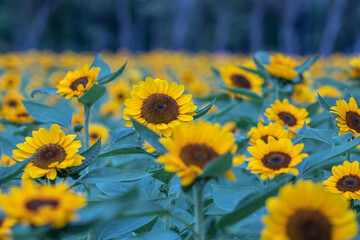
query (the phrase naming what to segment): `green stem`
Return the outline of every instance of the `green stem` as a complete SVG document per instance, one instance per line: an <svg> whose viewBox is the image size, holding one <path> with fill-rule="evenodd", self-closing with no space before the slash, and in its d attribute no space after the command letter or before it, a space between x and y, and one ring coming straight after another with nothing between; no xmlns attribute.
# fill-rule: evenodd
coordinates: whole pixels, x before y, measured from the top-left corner
<svg viewBox="0 0 360 240"><path fill-rule="evenodd" d="M91 106L89 106L85 104L84 107L84 126L85 138L84 140L85 150L89 149L89 126L90 116Z"/></svg>
<svg viewBox="0 0 360 240"><path fill-rule="evenodd" d="M350 151L347 151L345 157L346 157L346 161L349 161L350 163Z"/></svg>
<svg viewBox="0 0 360 240"><path fill-rule="evenodd" d="M166 215L165 218L165 230L169 230L170 224L170 219L169 215ZM169 184L166 185L166 190L165 194L166 196L166 200L169 196ZM168 205L166 209L169 210L170 208L171 202L170 200L169 207Z"/></svg>
<svg viewBox="0 0 360 240"><path fill-rule="evenodd" d="M196 229L198 237L197 239L200 240L204 240L203 225L203 212L202 193L202 187L200 181L196 181L194 187L194 193L195 207L196 225Z"/></svg>

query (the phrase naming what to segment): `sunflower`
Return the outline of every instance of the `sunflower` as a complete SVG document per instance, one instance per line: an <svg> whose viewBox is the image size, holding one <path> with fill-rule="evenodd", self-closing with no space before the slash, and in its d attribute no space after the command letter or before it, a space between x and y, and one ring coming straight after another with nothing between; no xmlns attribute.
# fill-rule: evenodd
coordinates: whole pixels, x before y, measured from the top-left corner
<svg viewBox="0 0 360 240"><path fill-rule="evenodd" d="M354 199L360 199L360 175L359 162L355 161L352 163L346 161L341 165L332 167L332 172L333 176L329 177L327 180L323 181L323 183L329 191L333 193L340 194L349 200Z"/></svg>
<svg viewBox="0 0 360 240"><path fill-rule="evenodd" d="M221 76L226 85L231 88L235 87L238 88L243 88L251 90L259 94L261 94L261 87L263 83L263 79L254 74L240 68L236 67L235 66L231 64L227 64L220 69ZM234 95L236 96L240 96L241 98L241 95Z"/></svg>
<svg viewBox="0 0 360 240"><path fill-rule="evenodd" d="M2 90L13 90L18 88L20 84L21 80L21 75L18 73L13 71L9 71L7 72L1 76L0 81L0 86Z"/></svg>
<svg viewBox="0 0 360 240"><path fill-rule="evenodd" d="M289 138L289 133L288 131L284 129L284 127L277 123L269 123L269 125L265 126L261 123L257 123L257 128L255 127L251 128L248 134L250 138L250 145L256 145L256 140L260 139L266 143L268 142L268 138L271 136L275 138L277 140L284 138Z"/></svg>
<svg viewBox="0 0 360 240"><path fill-rule="evenodd" d="M61 95L65 96L66 100L74 96L79 97L83 95L85 91L89 90L93 85L95 82L100 70L100 68L96 67L89 69L89 65L85 65L78 70L73 72L69 71L63 80L61 80L57 86L58 90L56 91Z"/></svg>
<svg viewBox="0 0 360 240"><path fill-rule="evenodd" d="M13 218L6 217L2 216L4 217L0 217L0 239L3 240L10 240L11 238L9 236L12 232L11 228L16 224L16 220L12 219Z"/></svg>
<svg viewBox="0 0 360 240"><path fill-rule="evenodd" d="M267 143L260 139L256 141L256 144L247 148L249 153L254 157L247 159L249 162L247 169L250 169L252 173L256 174L260 174L260 178L263 180L267 178L272 178L276 175L286 173L290 173L295 176L298 175L298 171L295 167L305 158L309 155L305 153L301 153L304 146L304 144L293 145L290 139L284 138L277 140L274 137L270 136L267 139Z"/></svg>
<svg viewBox="0 0 360 240"><path fill-rule="evenodd" d="M107 117L120 118L122 115L121 107L120 107L119 103L112 101L109 102L104 104L103 104L100 109L100 113L105 117Z"/></svg>
<svg viewBox="0 0 360 240"><path fill-rule="evenodd" d="M18 161L23 161L28 158L32 157L32 161L25 167L22 179L35 178L46 176L46 178L53 180L57 175L57 170L59 170L74 166L78 166L82 163L83 157L77 153L82 144L79 140L75 141L76 135L69 135L65 136L65 134L57 124L53 124L48 132L45 128L41 128L37 131L32 131L32 137L26 137L24 143L17 144L18 149L13 150L13 158Z"/></svg>
<svg viewBox="0 0 360 240"><path fill-rule="evenodd" d="M338 128L340 129L338 134L340 135L344 134L348 132L352 132L356 137L360 135L360 111L356 102L354 98L352 96L349 101L349 104L344 100L339 99L336 103L336 107L331 107L332 111L329 112L339 115L336 119L338 123L337 124Z"/></svg>
<svg viewBox="0 0 360 240"><path fill-rule="evenodd" d="M270 65L265 65L265 69L272 75L276 77L281 78L288 80L292 80L299 74L293 69L296 67L297 63L296 61L289 57L285 56L281 54L275 54L270 56Z"/></svg>
<svg viewBox="0 0 360 240"><path fill-rule="evenodd" d="M315 184L309 181L301 181L294 185L289 184L280 189L278 197L271 197L266 202L266 206L268 210L268 215L263 218L265 228L263 229L261 239L266 240L280 239L283 240L313 240L330 239L335 240L346 239L350 239L357 234L356 213L349 209L350 203L343 198L327 191L319 184Z"/></svg>
<svg viewBox="0 0 360 240"><path fill-rule="evenodd" d="M91 124L89 127L89 134L90 140L89 138L90 144L91 145L93 145L101 136L101 140L102 144L106 142L109 137L109 131L105 126L98 124Z"/></svg>
<svg viewBox="0 0 360 240"><path fill-rule="evenodd" d="M339 98L341 96L341 92L336 88L331 86L324 86L320 87L317 91L317 93L321 95L321 96L325 96L335 98Z"/></svg>
<svg viewBox="0 0 360 240"><path fill-rule="evenodd" d="M34 121L34 120L29 114L23 105L22 104L17 107L13 109L9 109L3 112L5 113L2 114L5 114L4 118L8 121L19 124L24 124L29 123Z"/></svg>
<svg viewBox="0 0 360 240"><path fill-rule="evenodd" d="M2 111L5 115L7 111L11 111L21 106L22 104L21 100L23 99L23 96L20 94L16 92L11 92L4 96L4 97L2 101Z"/></svg>
<svg viewBox="0 0 360 240"><path fill-rule="evenodd" d="M305 108L298 108L291 104L290 105L288 99L284 99L281 103L279 100L275 100L275 104L272 104L271 107L266 109L265 115L268 119L277 123L278 123L284 127L287 125L290 130L295 130L301 128L303 125L305 120L307 124L310 122L310 118L305 118L309 115Z"/></svg>
<svg viewBox="0 0 360 240"><path fill-rule="evenodd" d="M150 153L154 153L158 151L149 143L145 141L142 146L143 146L143 147L146 151Z"/></svg>
<svg viewBox="0 0 360 240"><path fill-rule="evenodd" d="M80 110L80 111L72 116L72 126L75 126L76 124L83 125L84 119L84 115L82 110Z"/></svg>
<svg viewBox="0 0 360 240"><path fill-rule="evenodd" d="M130 93L129 88L130 90L129 84L124 80L121 81L111 85L111 87L109 87L109 92L111 99L120 104L123 104L125 100L126 99L130 97Z"/></svg>
<svg viewBox="0 0 360 240"><path fill-rule="evenodd" d="M350 59L350 63L351 69L349 73L350 77L355 79L360 78L360 57L358 57Z"/></svg>
<svg viewBox="0 0 360 240"><path fill-rule="evenodd" d="M0 161L1 165L4 167L11 166L15 164L17 162L14 159L5 154L2 154Z"/></svg>
<svg viewBox="0 0 360 240"><path fill-rule="evenodd" d="M10 217L22 223L35 225L36 226L40 226L48 224L55 228L63 228L68 222L76 219L76 211L84 206L85 202L85 197L72 192L67 191L65 184L57 185L42 185L38 187L31 181L24 181L23 186L19 187L15 186L11 187L8 194L0 194L0 205L4 212Z"/></svg>
<svg viewBox="0 0 360 240"><path fill-rule="evenodd" d="M177 172L177 174L181 179L181 183L183 186L187 186L193 183L197 175L202 174L203 170L207 163L224 154L230 151L234 153L237 149L233 135L228 129L221 128L220 124L213 124L201 120L196 123L194 122L184 123L176 127L171 138L161 138L160 141L170 153L161 156L156 160L159 162L165 164L164 169L170 172ZM237 165L241 163L246 159L243 155L238 155L233 158L233 164ZM225 176L231 180L235 180L233 173L229 170Z"/></svg>
<svg viewBox="0 0 360 240"><path fill-rule="evenodd" d="M158 133L167 137L171 135L173 128L183 122L192 121L193 119L194 112L197 108L191 100L192 96L191 94L182 95L185 87L174 82L170 86L166 80L156 79L154 80L148 76L145 81L140 82L139 85L134 86L131 94L131 98L125 100L124 119L128 120L133 118ZM127 121L126 126L132 126L131 121Z"/></svg>

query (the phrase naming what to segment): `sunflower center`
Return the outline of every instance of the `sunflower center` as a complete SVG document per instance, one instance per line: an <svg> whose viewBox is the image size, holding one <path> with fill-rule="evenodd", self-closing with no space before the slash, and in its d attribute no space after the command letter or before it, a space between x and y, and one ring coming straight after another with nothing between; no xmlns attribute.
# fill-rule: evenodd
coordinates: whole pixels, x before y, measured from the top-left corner
<svg viewBox="0 0 360 240"><path fill-rule="evenodd" d="M177 104L176 100L169 96L164 94L158 93L150 95L148 98L147 97L144 101L141 108L141 115L147 122L155 124L166 123L166 124L176 119L179 114L179 107Z"/></svg>
<svg viewBox="0 0 360 240"><path fill-rule="evenodd" d="M77 90L79 85L83 85L84 89L85 88L87 83L88 83L88 77L84 76L85 77L81 77L76 80L75 81L71 83L70 88L74 91L76 91Z"/></svg>
<svg viewBox="0 0 360 240"><path fill-rule="evenodd" d="M26 208L32 211L36 211L40 208L44 206L48 206L55 207L60 203L56 200L50 199L34 199L27 202L26 203Z"/></svg>
<svg viewBox="0 0 360 240"><path fill-rule="evenodd" d="M302 209L296 211L293 216L290 217L287 226L287 234L291 240L331 240L331 232L332 226L330 222L327 217L320 212L316 210L308 209Z"/></svg>
<svg viewBox="0 0 360 240"><path fill-rule="evenodd" d="M195 165L201 168L204 168L207 163L214 159L219 155L213 148L208 146L205 144L188 144L182 148L180 154L180 158L184 161L186 165Z"/></svg>
<svg viewBox="0 0 360 240"><path fill-rule="evenodd" d="M56 144L50 144L42 147L38 149L34 156L32 161L36 167L38 167L44 169L48 169L50 164L54 163L55 162L60 162L64 161L66 157L66 153L64 149L60 146Z"/></svg>
<svg viewBox="0 0 360 240"><path fill-rule="evenodd" d="M360 116L357 112L351 111L350 111L346 113L346 122L349 127L359 133L360 133Z"/></svg>
<svg viewBox="0 0 360 240"><path fill-rule="evenodd" d="M250 89L251 87L250 83L246 77L242 75L238 74L235 74L231 76L231 80L233 84L237 87L241 88L245 88Z"/></svg>
<svg viewBox="0 0 360 240"><path fill-rule="evenodd" d="M96 139L100 137L99 136L97 133L92 133L91 135L90 133L90 138Z"/></svg>
<svg viewBox="0 0 360 240"><path fill-rule="evenodd" d="M15 100L11 100L8 102L8 106L15 108L18 104L19 103Z"/></svg>
<svg viewBox="0 0 360 240"><path fill-rule="evenodd" d="M337 181L336 185L337 189L344 192L348 191L353 192L360 190L360 179L358 176L350 174L351 175L348 175L344 176Z"/></svg>
<svg viewBox="0 0 360 240"><path fill-rule="evenodd" d="M270 135L265 135L261 137L261 141L262 140L266 143L268 143L268 138L271 136L275 138L277 140L279 139L274 136Z"/></svg>
<svg viewBox="0 0 360 240"><path fill-rule="evenodd" d="M121 93L120 92L117 96L118 99L120 100L124 99L124 95Z"/></svg>
<svg viewBox="0 0 360 240"><path fill-rule="evenodd" d="M297 121L296 117L290 113L286 112L280 112L279 114L278 112L278 117L289 126L293 126L296 125Z"/></svg>
<svg viewBox="0 0 360 240"><path fill-rule="evenodd" d="M262 161L265 167L275 170L279 170L279 169L287 167L291 160L291 158L288 154L281 152L271 152L263 156Z"/></svg>
<svg viewBox="0 0 360 240"><path fill-rule="evenodd" d="M21 113L17 114L17 117L21 118L22 117L29 117L29 114L27 113Z"/></svg>

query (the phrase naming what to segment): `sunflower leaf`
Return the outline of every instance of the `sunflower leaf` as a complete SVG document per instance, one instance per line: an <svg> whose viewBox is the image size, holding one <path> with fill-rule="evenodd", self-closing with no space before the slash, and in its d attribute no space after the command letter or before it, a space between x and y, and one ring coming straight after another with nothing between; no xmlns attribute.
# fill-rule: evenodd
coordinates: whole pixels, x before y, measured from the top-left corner
<svg viewBox="0 0 360 240"><path fill-rule="evenodd" d="M21 162L18 162L11 166L7 167L1 167L0 170L0 184L9 181L15 177L22 172L25 167L32 159L32 157L28 159Z"/></svg>
<svg viewBox="0 0 360 240"><path fill-rule="evenodd" d="M222 155L211 161L207 164L206 165L203 172L199 177L204 178L211 177L215 177L215 178L224 176L227 171L231 168L232 164L232 156L230 152L226 153L227 154Z"/></svg>
<svg viewBox="0 0 360 240"><path fill-rule="evenodd" d="M95 144L94 144L88 149L82 153L80 155L84 157L85 158L82 163L81 165L72 167L66 169L67 173L74 179L76 179L80 176L78 174L87 167L94 163L98 158L98 155L101 149L101 138L99 138Z"/></svg>
<svg viewBox="0 0 360 240"><path fill-rule="evenodd" d="M100 69L100 71L97 77L98 79L110 74L111 74L111 69L109 65L103 60L100 53L98 53L95 58L90 68L95 67L99 67Z"/></svg>
<svg viewBox="0 0 360 240"><path fill-rule="evenodd" d="M196 115L193 116L194 119L200 118L201 117L207 113L211 108L212 107L216 100L216 98L214 98L212 102L202 109L201 109L198 111L196 111Z"/></svg>
<svg viewBox="0 0 360 240"><path fill-rule="evenodd" d="M304 119L304 123L302 127L297 133L296 137L293 139L293 143L295 144L299 142L302 138L303 139L307 130L307 125L305 120Z"/></svg>
<svg viewBox="0 0 360 240"><path fill-rule="evenodd" d="M298 66L293 69L299 74L309 69L320 57L320 55L316 55L318 56L310 57L308 59Z"/></svg>
<svg viewBox="0 0 360 240"><path fill-rule="evenodd" d="M216 68L211 66L210 68L215 75L217 76L221 76L220 71Z"/></svg>
<svg viewBox="0 0 360 240"><path fill-rule="evenodd" d="M137 146L125 145L118 148L109 150L106 151L101 153L98 157L105 157L121 155L132 154L143 154L155 157L155 156L139 147Z"/></svg>
<svg viewBox="0 0 360 240"><path fill-rule="evenodd" d="M318 92L317 95L318 93L318 101L320 105L326 113L327 112L332 118L336 119L334 118L337 118L337 115L333 113L329 112L331 111L331 107L327 101L323 98L321 96Z"/></svg>
<svg viewBox="0 0 360 240"><path fill-rule="evenodd" d="M265 75L267 75L267 72L262 62L259 61L257 57L253 56L252 58L258 70L264 74Z"/></svg>
<svg viewBox="0 0 360 240"><path fill-rule="evenodd" d="M135 129L141 138L145 141L146 141L153 147L160 152L164 153L167 152L166 148L159 142L160 136L148 128L144 125L140 123L133 119L131 119L131 121Z"/></svg>
<svg viewBox="0 0 360 240"><path fill-rule="evenodd" d="M237 66L240 68L246 71L254 74L264 79L268 78L267 77L264 73L258 70L249 68L242 66Z"/></svg>
<svg viewBox="0 0 360 240"><path fill-rule="evenodd" d="M22 100L23 104L25 108L31 117L32 117L37 121L43 123L56 123L70 128L71 127L71 123L72 115L71 111L65 111L62 109L58 107L53 106L49 106L34 102L30 101Z"/></svg>
<svg viewBox="0 0 360 240"><path fill-rule="evenodd" d="M163 169L165 168L160 168L162 169L159 169L153 172L152 178L154 178L162 182L167 185L168 185L175 174L176 173L170 172L168 172Z"/></svg>
<svg viewBox="0 0 360 240"><path fill-rule="evenodd" d="M337 136L333 136L333 141L336 145L340 145L345 143L349 141L350 139L354 137L354 134L351 132L347 132L347 133L340 135Z"/></svg>
<svg viewBox="0 0 360 240"><path fill-rule="evenodd" d="M343 100L345 100L347 103L351 100L350 99L352 96L351 92L346 88L345 89L345 94Z"/></svg>
<svg viewBox="0 0 360 240"><path fill-rule="evenodd" d="M106 84L113 81L121 75L125 69L126 65L127 65L127 61L126 60L125 64L116 71L115 72L102 77L98 80L99 84Z"/></svg>
<svg viewBox="0 0 360 240"><path fill-rule="evenodd" d="M58 95L57 90L57 88L49 88L45 87L43 88L37 88L31 91L30 95L31 99L32 97L33 99L36 94L47 94Z"/></svg>
<svg viewBox="0 0 360 240"><path fill-rule="evenodd" d="M79 102L83 104L88 106L92 106L95 102L105 94L106 90L106 88L105 87L100 85L94 84L93 86L80 97L78 99Z"/></svg>

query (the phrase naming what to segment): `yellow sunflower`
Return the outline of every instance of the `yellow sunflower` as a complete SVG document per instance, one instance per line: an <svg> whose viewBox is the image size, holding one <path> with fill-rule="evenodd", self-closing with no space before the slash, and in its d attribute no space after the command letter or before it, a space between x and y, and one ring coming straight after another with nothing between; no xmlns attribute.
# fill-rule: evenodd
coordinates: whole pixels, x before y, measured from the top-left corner
<svg viewBox="0 0 360 240"><path fill-rule="evenodd" d="M1 165L4 167L11 166L15 164L17 162L14 159L5 154L2 154L0 161Z"/></svg>
<svg viewBox="0 0 360 240"><path fill-rule="evenodd" d="M106 142L109 137L109 131L105 126L98 124L91 124L89 127L89 134L90 140L89 138L90 144L91 145L93 145L101 136L101 142L102 144Z"/></svg>
<svg viewBox="0 0 360 240"><path fill-rule="evenodd" d="M254 74L240 68L236 67L235 66L231 64L227 64L220 69L221 76L226 85L231 88L235 87L238 88L243 88L251 90L258 93L259 94L261 94L261 87L263 83L263 79ZM234 95L236 96L240 96L241 98L241 95Z"/></svg>
<svg viewBox="0 0 360 240"><path fill-rule="evenodd" d="M4 212L10 217L22 223L35 225L36 226L40 226L48 224L55 228L63 228L68 222L76 219L76 211L83 207L85 203L85 197L72 192L67 191L65 184L57 185L43 185L38 187L31 181L24 181L23 186L19 187L15 186L11 187L8 194L0 194L0 205Z"/></svg>
<svg viewBox="0 0 360 240"><path fill-rule="evenodd" d="M100 109L100 113L105 117L107 117L120 118L122 115L121 107L120 107L119 103L114 101L110 101L110 102L103 104Z"/></svg>
<svg viewBox="0 0 360 240"><path fill-rule="evenodd" d="M148 152L150 153L154 153L158 151L149 143L145 141L143 144L143 148Z"/></svg>
<svg viewBox="0 0 360 240"><path fill-rule="evenodd" d="M325 96L335 98L339 98L341 96L341 92L336 88L331 86L324 86L320 87L314 95L317 96L317 93L321 95L321 96Z"/></svg>
<svg viewBox="0 0 360 240"><path fill-rule="evenodd" d="M280 189L279 196L269 198L266 202L266 206L268 210L268 215L263 218L265 227L262 232L261 239L264 240L312 240L329 239L333 240L350 239L357 234L357 225L355 212L349 209L350 203L343 198L327 191L319 184L315 184L309 181L301 181L294 185L289 184Z"/></svg>
<svg viewBox="0 0 360 240"><path fill-rule="evenodd" d="M332 167L332 172L333 176L329 177L327 180L323 181L323 183L329 191L333 193L340 194L349 200L354 199L360 199L360 175L359 162L355 161L352 163L346 161L341 165Z"/></svg>
<svg viewBox="0 0 360 240"><path fill-rule="evenodd" d="M350 77L353 78L360 78L360 57L358 57L350 59L350 63L351 69L349 73Z"/></svg>
<svg viewBox="0 0 360 240"><path fill-rule="evenodd" d="M201 120L196 123L194 122L184 123L176 127L171 138L161 138L160 141L168 151L168 153L159 157L156 161L165 164L164 169L170 172L177 172L177 174L181 179L181 183L183 186L187 186L193 183L197 175L202 174L203 170L207 163L224 154L230 151L234 153L237 149L234 136L228 129L221 128L220 124L213 124ZM240 164L246 159L241 154L233 157L233 164L236 165ZM225 176L231 180L235 180L233 173L229 170Z"/></svg>
<svg viewBox="0 0 360 240"><path fill-rule="evenodd" d="M13 239L8 236L10 236L12 232L11 228L16 224L16 220L13 219L8 217L0 217L0 239L3 240L9 240Z"/></svg>
<svg viewBox="0 0 360 240"><path fill-rule="evenodd" d="M1 76L0 81L0 86L2 90L6 90L7 91L16 89L19 87L21 80L21 75L18 73L13 71L9 71L7 72Z"/></svg>
<svg viewBox="0 0 360 240"><path fill-rule="evenodd" d="M72 116L72 126L75 126L76 124L83 125L84 119L84 115L82 110L80 110L80 111Z"/></svg>
<svg viewBox="0 0 360 240"><path fill-rule="evenodd" d="M255 127L251 128L248 134L250 137L250 145L256 145L256 141L260 139L266 143L268 142L268 138L271 136L275 138L277 140L284 138L289 138L289 133L288 131L284 129L284 127L277 123L269 123L269 125L265 126L261 123L257 123L257 128Z"/></svg>
<svg viewBox="0 0 360 240"><path fill-rule="evenodd" d="M21 100L23 99L23 96L20 94L16 92L10 92L6 95L5 95L2 101L2 111L5 115L7 111L11 111L21 106L22 104Z"/></svg>
<svg viewBox="0 0 360 240"><path fill-rule="evenodd" d="M260 178L263 180L267 178L272 178L276 175L285 173L289 173L293 175L298 175L298 171L295 167L305 158L308 157L308 154L300 152L303 150L304 144L293 145L290 139L284 138L277 140L274 137L270 136L268 138L268 143L265 143L262 139L257 140L255 145L247 148L248 152L254 157L247 159L249 162L247 169L250 169L252 173L256 174L260 174Z"/></svg>
<svg viewBox="0 0 360 240"><path fill-rule="evenodd" d="M17 107L13 109L8 109L3 113L5 114L4 118L8 121L19 124L24 124L29 123L34 121L34 120L29 114L23 105L22 104Z"/></svg>
<svg viewBox="0 0 360 240"><path fill-rule="evenodd" d="M127 80L122 79L121 81L111 85L109 88L109 92L111 99L112 99L118 103L121 104L123 104L125 100L126 99L130 97L130 89L129 84L125 81Z"/></svg>
<svg viewBox="0 0 360 240"><path fill-rule="evenodd" d="M79 97L83 95L85 91L89 90L93 85L95 82L100 70L100 68L96 67L89 69L89 65L85 65L78 70L73 72L69 71L63 80L61 80L57 86L58 90L56 91L61 95L65 96L66 99L68 99L75 96L75 97Z"/></svg>
<svg viewBox="0 0 360 240"><path fill-rule="evenodd" d="M360 111L356 102L354 98L352 96L349 101L349 104L344 100L339 99L336 103L336 107L331 107L332 111L329 112L339 115L336 119L338 123L337 124L338 128L340 129L338 134L340 135L344 134L348 132L352 132L356 137L360 135Z"/></svg>
<svg viewBox="0 0 360 240"><path fill-rule="evenodd" d="M173 128L183 122L192 121L193 119L194 112L197 108L191 100L192 96L191 94L186 94L182 95L184 91L184 86L176 83L169 84L166 80L156 79L154 80L148 76L145 81L140 82L139 85L134 86L131 94L131 98L125 100L124 119L128 120L133 118L158 133L167 137L171 135ZM126 126L132 126L131 121L127 121Z"/></svg>
<svg viewBox="0 0 360 240"><path fill-rule="evenodd" d="M74 166L78 166L82 163L83 157L77 153L81 145L81 140L74 141L77 135L69 135L65 136L65 134L57 124L53 124L48 132L45 128L41 128L37 131L32 131L32 137L26 137L24 143L17 144L18 149L13 150L13 158L18 161L23 161L28 158L32 157L32 161L25 167L22 179L35 178L39 178L46 175L46 178L53 180L57 175L57 170L59 170Z"/></svg>
<svg viewBox="0 0 360 240"><path fill-rule="evenodd" d="M288 99L284 99L281 103L279 100L275 100L275 103L271 105L271 108L267 108L265 114L266 117L271 121L278 123L284 127L287 125L289 129L290 130L294 130L299 129L304 125L304 119L308 125L310 121L310 118L305 118L309 115L305 108L298 108L291 104L290 105Z"/></svg>
<svg viewBox="0 0 360 240"><path fill-rule="evenodd" d="M281 54L275 54L270 56L270 65L265 65L265 69L272 75L276 77L282 78L288 80L292 80L299 74L293 69L296 67L297 63L295 60L290 57L285 56Z"/></svg>

